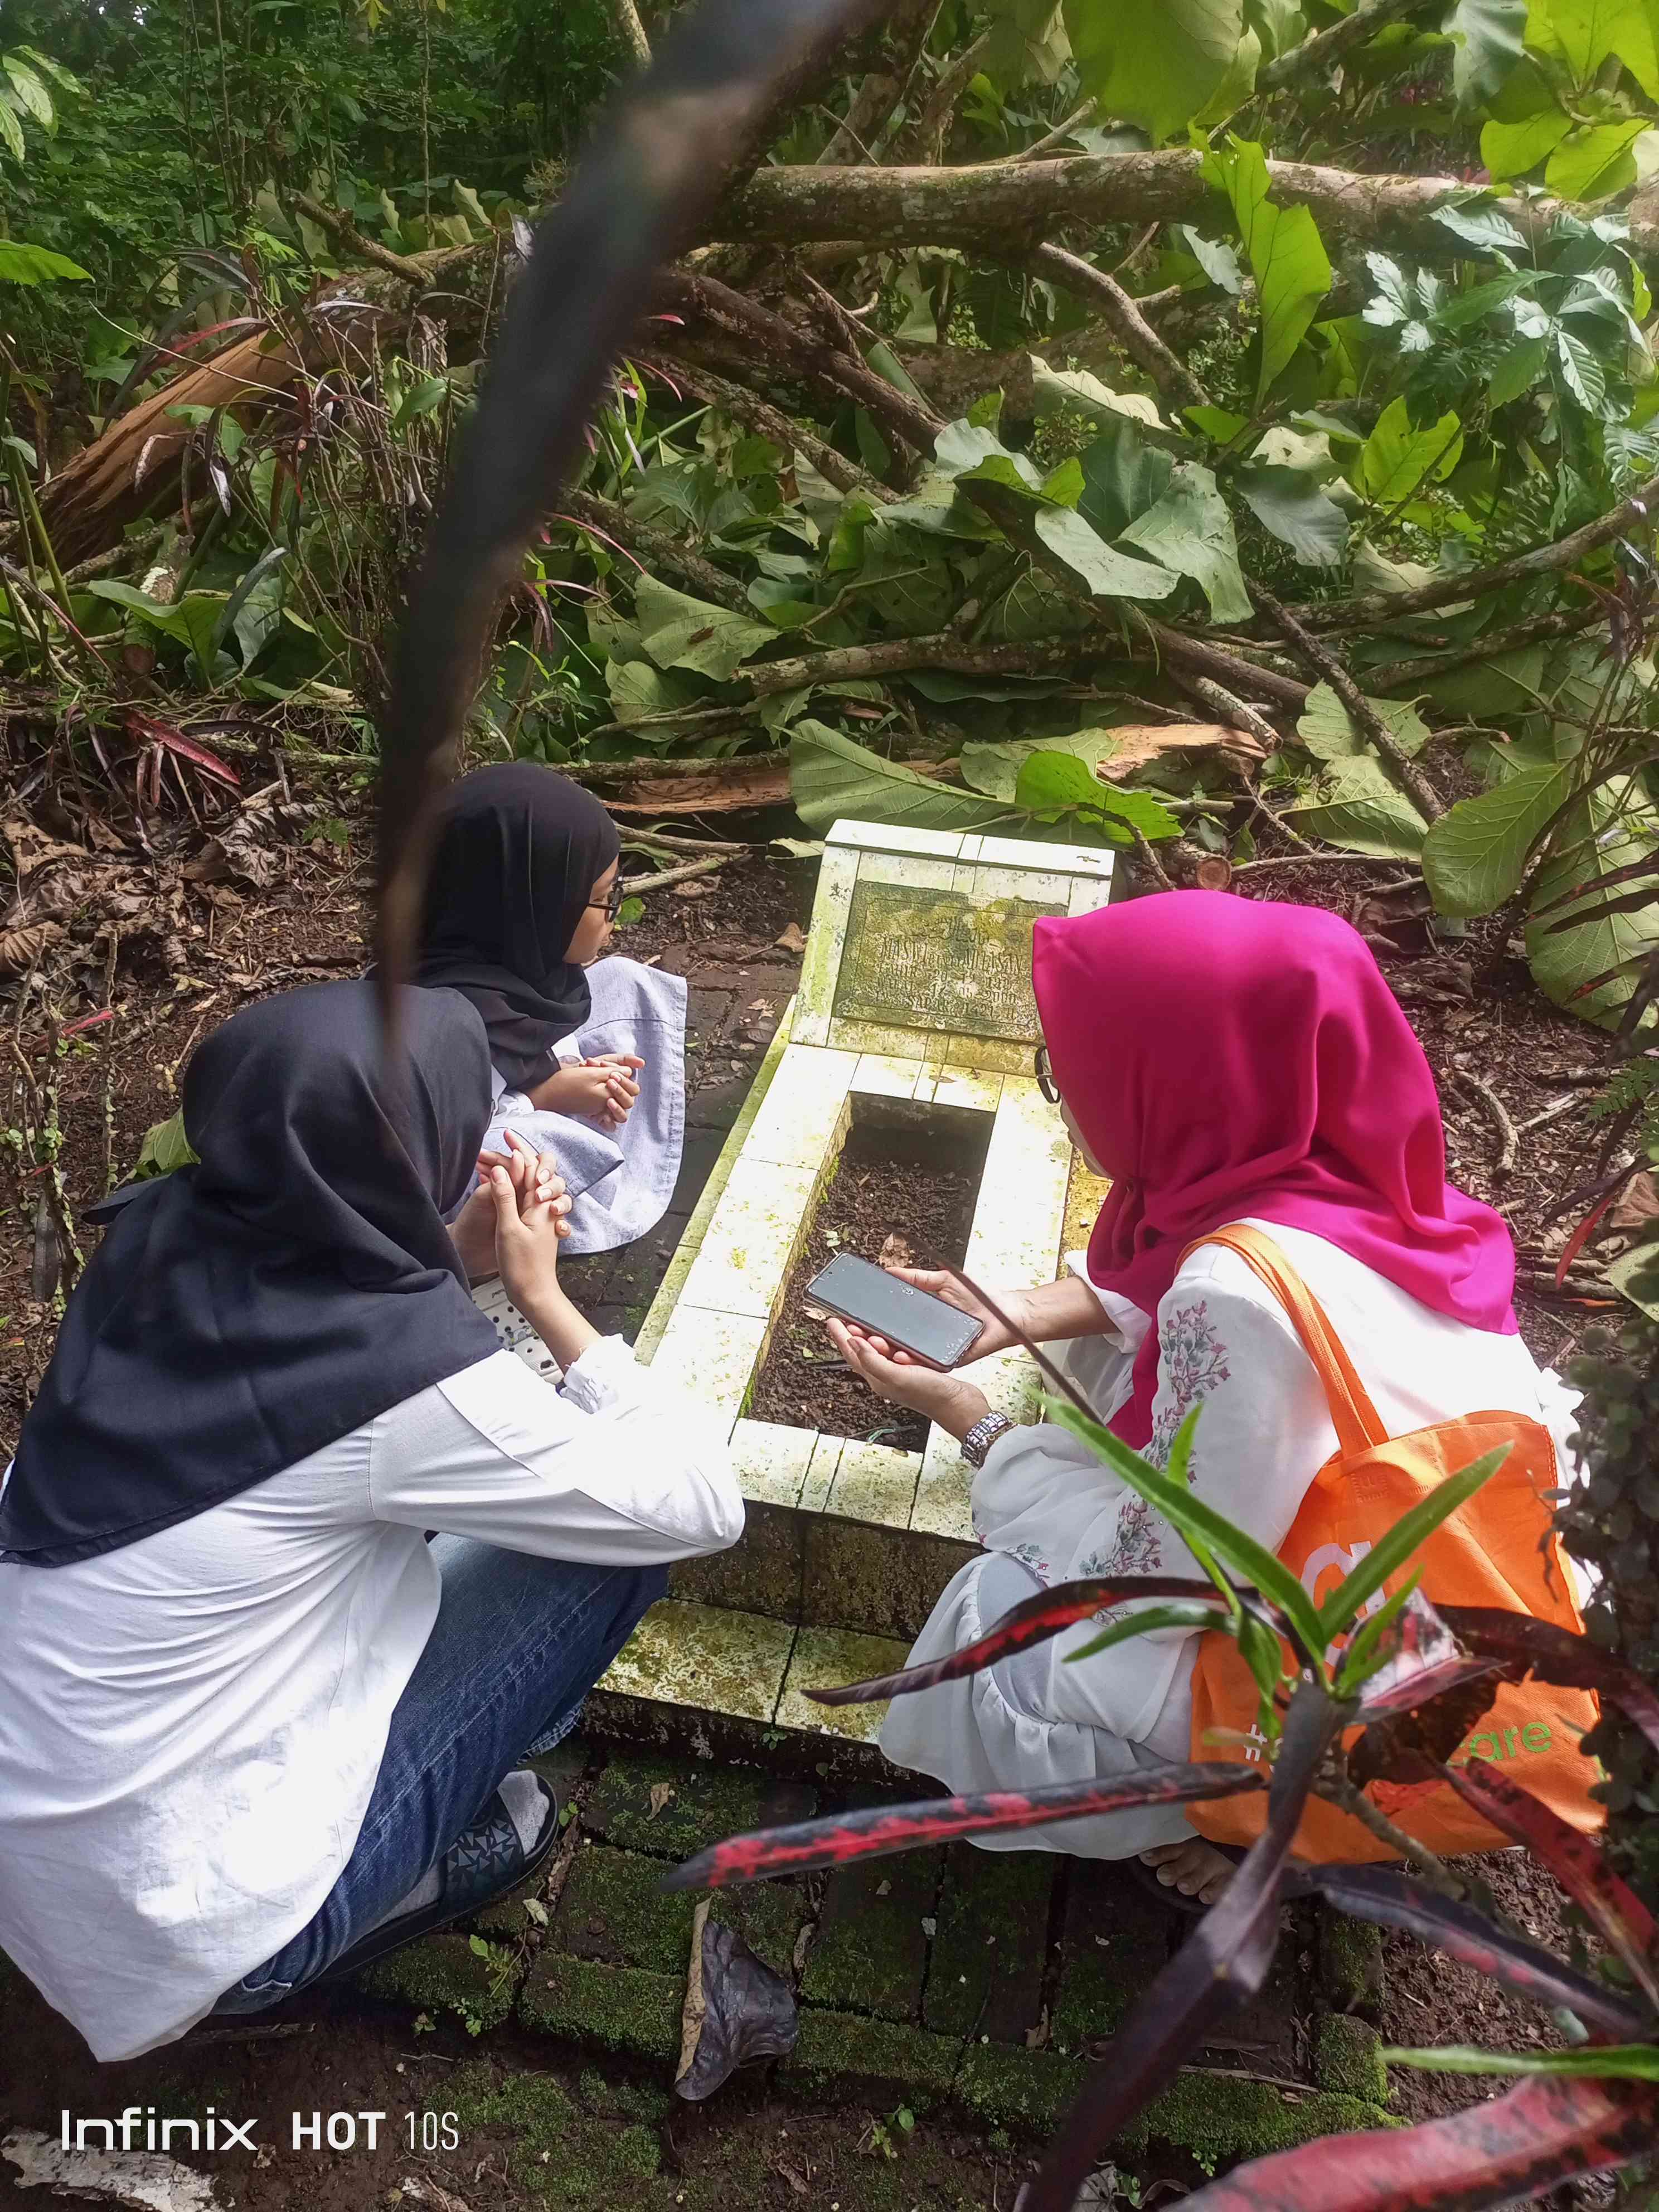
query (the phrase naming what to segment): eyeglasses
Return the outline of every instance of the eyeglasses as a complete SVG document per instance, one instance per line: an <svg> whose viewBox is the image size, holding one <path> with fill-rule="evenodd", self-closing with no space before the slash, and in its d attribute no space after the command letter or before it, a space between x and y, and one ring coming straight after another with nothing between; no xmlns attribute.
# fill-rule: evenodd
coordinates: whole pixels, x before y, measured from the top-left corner
<svg viewBox="0 0 1659 2212"><path fill-rule="evenodd" d="M605 900L590 900L586 904L590 909L602 910L612 923L617 919L625 894L622 879L619 874Z"/></svg>
<svg viewBox="0 0 1659 2212"><path fill-rule="evenodd" d="M1042 1097L1052 1106L1060 1103L1060 1093L1052 1074L1048 1050L1046 1043L1038 1043L1034 1056L1036 1079Z"/></svg>

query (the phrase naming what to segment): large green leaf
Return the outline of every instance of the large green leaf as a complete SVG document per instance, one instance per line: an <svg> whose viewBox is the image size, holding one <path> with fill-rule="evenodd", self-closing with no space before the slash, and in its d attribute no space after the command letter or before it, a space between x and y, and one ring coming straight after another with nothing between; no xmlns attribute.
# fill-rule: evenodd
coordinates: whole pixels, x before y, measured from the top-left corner
<svg viewBox="0 0 1659 2212"><path fill-rule="evenodd" d="M20 118L20 111L12 96L0 88L0 143L21 163L27 157L27 147Z"/></svg>
<svg viewBox="0 0 1659 2212"><path fill-rule="evenodd" d="M1095 726L1065 736L964 744L959 761L960 775L974 789L998 799L1012 802L1023 765L1039 752L1071 753L1092 771L1102 761L1109 758L1118 744L1115 732L1108 727Z"/></svg>
<svg viewBox="0 0 1659 2212"><path fill-rule="evenodd" d="M1316 793L1285 811L1297 815L1298 827L1346 850L1383 857L1417 858L1422 850L1425 825L1409 799L1395 787L1378 760L1370 754L1329 763Z"/></svg>
<svg viewBox="0 0 1659 2212"><path fill-rule="evenodd" d="M1237 65L1245 27L1239 0L1164 0L1158 6L1124 6L1121 0L1065 0L1065 19L1083 90L1096 99L1103 114L1141 125L1157 143L1184 130L1206 106ZM1250 86L1243 86L1239 97L1247 98Z"/></svg>
<svg viewBox="0 0 1659 2212"><path fill-rule="evenodd" d="M1456 46L1453 61L1453 88L1459 106L1471 107L1490 101L1522 56L1524 31L1528 15L1527 0L1457 0L1443 27Z"/></svg>
<svg viewBox="0 0 1659 2212"><path fill-rule="evenodd" d="M1364 735L1355 728L1343 702L1328 683L1322 682L1313 687L1297 726L1297 739L1304 748L1322 761L1363 755L1367 749ZM1404 753L1413 755L1427 742L1430 733L1411 702L1370 698L1367 701Z"/></svg>
<svg viewBox="0 0 1659 2212"><path fill-rule="evenodd" d="M1123 543L1138 545L1169 568L1192 577L1205 592L1213 621L1230 623L1251 621L1255 611L1241 574L1232 520L1211 471L1194 463L1176 464L1170 487L1157 504L1121 533Z"/></svg>
<svg viewBox="0 0 1659 2212"><path fill-rule="evenodd" d="M1458 416L1449 412L1426 428L1414 428L1404 397L1396 397L1382 411L1359 457L1357 487L1373 502L1391 508L1403 503L1427 477L1442 481L1455 468L1463 446Z"/></svg>
<svg viewBox="0 0 1659 2212"><path fill-rule="evenodd" d="M1148 442L1133 420L1122 418L1106 422L1100 435L1079 456L1085 486L1079 502L1079 510L1103 538L1114 539L1130 524L1158 503L1170 483L1174 465L1169 455Z"/></svg>
<svg viewBox="0 0 1659 2212"><path fill-rule="evenodd" d="M1598 201L1626 189L1636 180L1637 171L1632 149L1636 141L1652 127L1650 118L1639 118L1632 120L1575 127L1556 144L1548 159L1545 173L1546 189L1569 201Z"/></svg>
<svg viewBox="0 0 1659 2212"><path fill-rule="evenodd" d="M59 281L90 281L90 273L70 258L49 249L15 240L0 239L0 280L33 286Z"/></svg>
<svg viewBox="0 0 1659 2212"><path fill-rule="evenodd" d="M1607 1265L1604 1272L1607 1281L1625 1297L1653 1319L1659 1322L1659 1237L1647 1237L1638 1242Z"/></svg>
<svg viewBox="0 0 1659 2212"><path fill-rule="evenodd" d="M1512 895L1521 880L1533 843L1571 789L1575 765L1570 762L1555 762L1524 770L1486 793L1457 802L1432 825L1423 845L1425 878L1437 909L1447 915L1469 917L1492 912Z"/></svg>
<svg viewBox="0 0 1659 2212"><path fill-rule="evenodd" d="M1650 99L1659 97L1659 59L1656 56L1652 15L1644 0L1536 0L1529 13L1529 42L1563 58L1582 88L1589 88L1607 60L1615 57L1627 67Z"/></svg>
<svg viewBox="0 0 1659 2212"><path fill-rule="evenodd" d="M37 70L14 52L3 57L3 69L23 109L46 130L52 130L55 124L53 104L47 88Z"/></svg>
<svg viewBox="0 0 1659 2212"><path fill-rule="evenodd" d="M1659 947L1659 901L1626 913L1596 915L1607 902L1602 888L1613 872L1651 854L1659 830L1659 818L1645 803L1634 779L1617 779L1599 787L1570 814L1553 845L1558 855L1540 869L1533 887L1525 939L1533 977L1548 997L1582 1018L1605 1026L1615 1025L1636 980L1631 973L1620 974L1583 997L1576 994L1591 981ZM1585 899L1546 915L1542 910L1581 883L1589 885ZM1580 910L1595 917L1571 929L1552 928ZM1510 785L1486 796L1498 797Z"/></svg>
<svg viewBox="0 0 1659 2212"><path fill-rule="evenodd" d="M1085 581L1092 595L1159 600L1176 589L1176 574L1158 563L1139 561L1106 544L1080 513L1048 506L1036 511L1033 526L1041 542Z"/></svg>
<svg viewBox="0 0 1659 2212"><path fill-rule="evenodd" d="M1201 166L1205 179L1229 197L1256 282L1261 310L1258 404L1294 356L1332 282L1332 270L1313 216L1306 208L1279 209L1268 198L1269 180L1261 147L1234 137L1228 150L1210 152ZM1161 11L1148 9L1139 11L1156 25Z"/></svg>
<svg viewBox="0 0 1659 2212"><path fill-rule="evenodd" d="M1104 426L1124 419L1160 428L1162 422L1156 400L1145 393L1116 392L1088 370L1058 370L1040 355L1030 355L1030 358L1034 398L1034 414L1038 419L1066 407L1091 416Z"/></svg>
<svg viewBox="0 0 1659 2212"><path fill-rule="evenodd" d="M1150 840L1167 839L1179 835L1179 820L1149 793L1104 786L1097 777L1087 763L1072 752L1045 749L1036 751L1019 769L1016 787L1017 805L1047 818L1072 812L1093 820L1112 838L1114 823L1120 821Z"/></svg>
<svg viewBox="0 0 1659 2212"><path fill-rule="evenodd" d="M1314 477L1304 470L1277 464L1255 464L1239 470L1232 479L1241 496L1267 531L1290 547L1298 560L1311 566L1339 564L1346 553L1350 526L1346 514Z"/></svg>
<svg viewBox="0 0 1659 2212"><path fill-rule="evenodd" d="M1571 119L1558 106L1551 105L1514 122L1490 119L1482 127L1480 143L1481 158L1494 184L1525 174L1551 153L1571 128Z"/></svg>
<svg viewBox="0 0 1659 2212"><path fill-rule="evenodd" d="M933 781L900 763L886 762L821 722L809 718L795 726L790 746L791 789L797 811L812 831L824 835L838 819L849 818L936 830L985 830L1010 820L1010 809L1004 805Z"/></svg>
<svg viewBox="0 0 1659 2212"><path fill-rule="evenodd" d="M730 680L745 660L777 636L774 627L678 592L651 576L641 575L635 586L636 622L647 652L660 669L684 668L722 682Z"/></svg>
<svg viewBox="0 0 1659 2212"><path fill-rule="evenodd" d="M645 661L613 659L605 665L605 683L616 720L625 726L683 711L689 714L703 707L708 697L681 678L661 672ZM676 732L673 722L665 721L648 732L653 742L662 742Z"/></svg>

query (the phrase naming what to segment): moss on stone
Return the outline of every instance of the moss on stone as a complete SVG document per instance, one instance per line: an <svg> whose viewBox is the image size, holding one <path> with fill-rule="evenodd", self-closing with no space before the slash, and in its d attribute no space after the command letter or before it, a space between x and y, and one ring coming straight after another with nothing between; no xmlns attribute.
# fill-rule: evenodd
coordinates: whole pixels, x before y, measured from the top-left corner
<svg viewBox="0 0 1659 2212"><path fill-rule="evenodd" d="M1383 1943L1382 1929L1373 1924L1352 1918L1323 1906L1318 1913L1317 1956L1320 1983L1330 2004L1339 2011L1351 2012L1372 2003L1379 1995L1382 1974Z"/></svg>
<svg viewBox="0 0 1659 2212"><path fill-rule="evenodd" d="M545 1885L545 1870L542 1869L517 1889L484 1906L474 1916L471 1924L489 1939L515 1942L526 1936L540 1925L526 1910L526 1902L538 1899Z"/></svg>
<svg viewBox="0 0 1659 2212"><path fill-rule="evenodd" d="M1318 2023L1314 2043L1314 2073L1322 2087L1382 2106L1389 2100L1390 2093L1387 2067L1382 2058L1379 2036L1370 2024L1346 2014L1328 2014Z"/></svg>
<svg viewBox="0 0 1659 2212"><path fill-rule="evenodd" d="M1115 2033L1132 2003L1156 1978L1168 1960L1174 1915L1160 1906L1123 1871L1098 1863L1074 1862L1069 1869L1060 1977L1054 2008L1053 2028L1056 2045L1062 2055L1091 2039Z"/></svg>
<svg viewBox="0 0 1659 2212"><path fill-rule="evenodd" d="M665 1893L660 1887L665 1865L659 1860L595 1844L579 1852L565 1884L553 1930L554 1947L574 1955L684 1978L689 1966L690 1936L697 1897L690 1892ZM794 1942L807 1910L804 1895L794 1884L763 1884L721 1893L713 1899L713 1917L738 1932L757 1955L779 1972L790 1973Z"/></svg>
<svg viewBox="0 0 1659 2212"><path fill-rule="evenodd" d="M609 2077L594 2067L583 2069L577 2087L586 2110L599 2117L629 2119L649 2124L660 2124L673 2109L677 2101L672 2093L663 2088Z"/></svg>
<svg viewBox="0 0 1659 2212"><path fill-rule="evenodd" d="M927 1976L922 2018L931 2030L949 2034L988 2033L994 2040L1023 2044L1024 2033L1040 2019L1042 1979L1045 1963L1054 1859L1044 1852L983 1852L964 1844L953 1846L947 1859Z"/></svg>
<svg viewBox="0 0 1659 2212"><path fill-rule="evenodd" d="M778 1783L755 1771L660 1758L614 1759L600 1778L583 1815L585 1829L614 1845L678 1861L727 1836L758 1826L810 1818L817 1808L816 1793L798 1784ZM651 1804L653 1789L659 1793L655 1811Z"/></svg>
<svg viewBox="0 0 1659 2212"><path fill-rule="evenodd" d="M830 1879L816 1939L808 1956L800 1990L808 2003L846 2010L867 2011L889 2020L910 2021L918 2017L929 1940L923 1922L934 1915L943 1855L931 1850L837 1869Z"/></svg>
<svg viewBox="0 0 1659 2212"><path fill-rule="evenodd" d="M801 2010L799 2037L793 2054L783 2063L786 2075L807 2080L815 2088L852 2081L881 2085L884 2090L902 2094L919 2109L944 2097L949 2090L962 2051L959 2042L921 2030L858 2015L810 2008Z"/></svg>
<svg viewBox="0 0 1659 2212"><path fill-rule="evenodd" d="M629 2186L653 2179L659 2169L659 2151L652 2129L635 2123L618 2126L581 2114L559 2083L545 2075L515 2071L497 2081L486 2064L464 2067L446 2087L446 2104L454 2112L469 2148L482 2136L497 2132L512 2136L507 2160L511 2178L528 2192L566 2212L609 2212L626 2199Z"/></svg>
<svg viewBox="0 0 1659 2212"><path fill-rule="evenodd" d="M1051 2052L1016 2050L1005 2045L975 2044L969 2047L955 2085L956 2099L969 2112L984 2121L1051 2133L1072 2106L1090 2071L1090 2062Z"/></svg>
<svg viewBox="0 0 1659 2212"><path fill-rule="evenodd" d="M471 2033L482 2033L495 2027L508 2015L523 1970L522 1962L505 1946L492 1947L492 1955L480 1955L465 1935L448 1933L432 1936L397 1952L365 1971L359 1984L371 1996L403 2001L428 2013L447 2011L459 2014Z"/></svg>
<svg viewBox="0 0 1659 2212"><path fill-rule="evenodd" d="M525 2026L548 2034L665 2061L678 2057L684 1983L684 1972L672 1977L624 1966L611 1966L544 1952L526 1977L518 2007Z"/></svg>
<svg viewBox="0 0 1659 2212"><path fill-rule="evenodd" d="M1120 2148L1134 2154L1154 2143L1171 2144L1188 2151L1206 2172L1303 2143L1314 2138L1393 2124L1376 2106L1350 2096L1311 2088L1305 2094L1289 2095L1267 2084L1212 2074L1185 2074L1143 2110L1117 2139Z"/></svg>

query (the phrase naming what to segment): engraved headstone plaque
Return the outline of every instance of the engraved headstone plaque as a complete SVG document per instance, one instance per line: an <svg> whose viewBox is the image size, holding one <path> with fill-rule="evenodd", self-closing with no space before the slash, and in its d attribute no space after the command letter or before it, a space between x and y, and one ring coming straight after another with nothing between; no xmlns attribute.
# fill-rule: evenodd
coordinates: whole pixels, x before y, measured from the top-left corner
<svg viewBox="0 0 1659 2212"><path fill-rule="evenodd" d="M957 890L860 880L853 890L834 1001L836 1016L925 1030L1035 1042L1041 1033L1030 984L1032 927L1037 917L1062 915L1066 908L1013 898L976 900Z"/></svg>

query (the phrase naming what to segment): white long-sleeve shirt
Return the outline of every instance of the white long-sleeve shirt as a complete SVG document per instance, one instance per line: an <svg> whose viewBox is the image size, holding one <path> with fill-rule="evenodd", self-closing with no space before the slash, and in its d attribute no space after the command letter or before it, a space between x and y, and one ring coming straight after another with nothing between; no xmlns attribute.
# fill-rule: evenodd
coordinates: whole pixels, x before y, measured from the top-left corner
<svg viewBox="0 0 1659 2212"><path fill-rule="evenodd" d="M741 1534L744 1511L719 1428L658 1382L614 1337L584 1352L556 1391L507 1351L485 1358L240 1494L140 1541L61 1568L0 1565L0 1946L82 2033L100 2062L130 2057L185 2033L230 1986L307 1925L350 1856L375 1782L392 1715L437 1618L441 1580L422 1535L430 1528L572 1562L641 1566L725 1549Z"/></svg>
<svg viewBox="0 0 1659 2212"><path fill-rule="evenodd" d="M1188 1474L1193 1491L1274 1553L1281 1547L1315 1474L1339 1447L1321 1382L1281 1304L1236 1253L1208 1244L1189 1255L1158 1308L1158 1367L1147 1456L1161 1465L1184 1418L1201 1404ZM1191 1674L1198 1645L1195 1632L1158 1631L1072 1665L1067 1657L1099 1633L1092 1620L981 1674L893 1701L879 1740L888 1758L967 1791L1103 1778L1151 1761L1189 1757ZM975 1528L988 1552L963 1567L942 1595L911 1656L919 1663L963 1647L1022 1598L1064 1580L1121 1573L1202 1574L1184 1542L1164 1519L1065 1428L1047 1424L1015 1428L994 1443L972 1491ZM1565 1471L1576 1395L1534 1363L1520 1335L1484 1332L1434 1311L1342 1249L1310 1231L1257 1222L1281 1247L1325 1310L1390 1434L1399 1435L1480 1408L1510 1408L1546 1425ZM1110 1329L1068 1346L1068 1365L1103 1419L1124 1403L1149 1316L1116 1294L1100 1292ZM1011 1844L1114 1858L1193 1832L1177 1807L1065 1824L1012 1837Z"/></svg>

